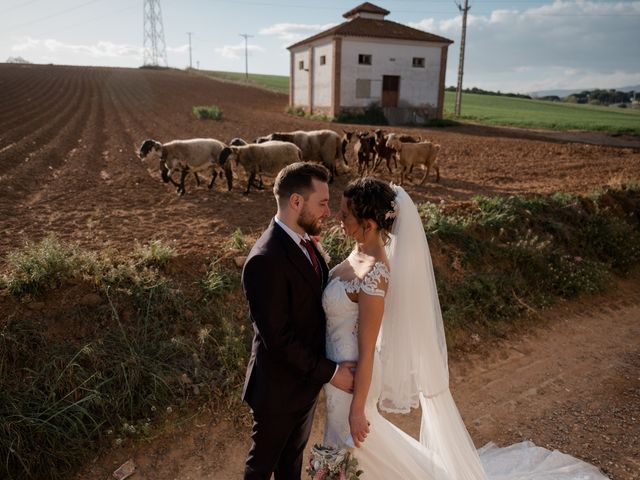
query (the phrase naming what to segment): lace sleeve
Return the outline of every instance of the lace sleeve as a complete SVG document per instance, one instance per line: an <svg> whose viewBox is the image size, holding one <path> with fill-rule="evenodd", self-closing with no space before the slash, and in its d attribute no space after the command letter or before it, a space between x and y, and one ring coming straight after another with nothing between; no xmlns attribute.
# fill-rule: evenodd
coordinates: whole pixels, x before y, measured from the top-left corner
<svg viewBox="0 0 640 480"><path fill-rule="evenodd" d="M361 283L360 288L365 294L384 297L387 289L390 276L388 268L383 262L376 262L373 268L366 274Z"/></svg>

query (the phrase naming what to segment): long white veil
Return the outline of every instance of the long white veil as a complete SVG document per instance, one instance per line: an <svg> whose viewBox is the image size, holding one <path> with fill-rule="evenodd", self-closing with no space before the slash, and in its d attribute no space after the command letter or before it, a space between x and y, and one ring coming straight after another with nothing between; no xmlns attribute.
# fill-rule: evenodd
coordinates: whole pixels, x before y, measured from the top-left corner
<svg viewBox="0 0 640 480"><path fill-rule="evenodd" d="M446 341L432 262L422 222L414 203L402 187L395 186L396 215L387 252L389 258L391 277L385 301L385 310L380 339L380 351L382 367L382 391L378 405L384 411L396 413L406 413L420 405L422 410L420 442L429 449L438 453L451 477L460 480L483 480L487 478L481 465L479 457L450 393Z"/></svg>

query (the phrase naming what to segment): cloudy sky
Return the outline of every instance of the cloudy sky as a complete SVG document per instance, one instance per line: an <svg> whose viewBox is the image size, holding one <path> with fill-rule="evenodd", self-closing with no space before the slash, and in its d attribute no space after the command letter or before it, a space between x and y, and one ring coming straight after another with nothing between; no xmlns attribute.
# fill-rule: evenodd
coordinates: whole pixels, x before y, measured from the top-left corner
<svg viewBox="0 0 640 480"><path fill-rule="evenodd" d="M468 23L464 86L515 92L526 92L551 89L612 88L640 84L640 0L469 0L470 8ZM251 72L288 75L288 45L344 21L342 14L362 2L357 0L160 0L169 66L181 68L189 65L188 32L192 32L193 66L211 70L244 71L244 40L239 34L249 34L249 68ZM136 67L142 64L143 22L143 0L0 0L0 62L18 56L35 63ZM456 83L462 18L454 0L378 0L371 2L392 11L388 18L456 41L450 48L446 84Z"/></svg>

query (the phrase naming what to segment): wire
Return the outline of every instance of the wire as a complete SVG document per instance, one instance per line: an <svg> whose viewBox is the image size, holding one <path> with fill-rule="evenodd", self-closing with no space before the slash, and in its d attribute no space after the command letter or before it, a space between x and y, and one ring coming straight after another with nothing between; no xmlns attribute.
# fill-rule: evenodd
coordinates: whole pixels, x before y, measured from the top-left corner
<svg viewBox="0 0 640 480"><path fill-rule="evenodd" d="M6 9L2 11L0 11L0 15L3 15L9 12L29 5L37 2L42 0L31 0L21 4L15 5Z"/></svg>
<svg viewBox="0 0 640 480"><path fill-rule="evenodd" d="M91 0L84 3L64 10L59 12L48 15L22 24L16 25L4 31L6 32L11 31L50 19L64 14L84 7L88 5L96 3L104 0Z"/></svg>

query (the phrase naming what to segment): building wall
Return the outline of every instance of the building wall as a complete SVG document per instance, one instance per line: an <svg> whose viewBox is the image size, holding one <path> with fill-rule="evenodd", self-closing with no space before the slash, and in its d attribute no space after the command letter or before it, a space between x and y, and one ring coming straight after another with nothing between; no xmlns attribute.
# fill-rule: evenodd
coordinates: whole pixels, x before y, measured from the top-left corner
<svg viewBox="0 0 640 480"><path fill-rule="evenodd" d="M308 106L309 100L309 73L307 70L310 66L309 62L310 54L310 47L305 47L297 51L293 52L293 72L294 77L293 86L293 106ZM304 70L299 69L299 62L304 61Z"/></svg>
<svg viewBox="0 0 640 480"><path fill-rule="evenodd" d="M314 55L313 78L314 85L313 90L313 110L317 107L331 107L332 95L331 95L333 67L333 46L332 39L328 38L321 44L314 45ZM320 62L323 55L325 58L325 64L321 66Z"/></svg>
<svg viewBox="0 0 640 480"><path fill-rule="evenodd" d="M428 107L436 109L438 105L442 45L438 44L427 45L406 41L387 39L356 39L345 37L342 43L341 76L341 107L365 107L374 102L381 103L383 75L400 75L399 97L398 107ZM366 98L356 98L356 79L371 80L371 89L370 96ZM358 54L372 55L372 65L359 65ZM413 57L421 57L425 59L425 68L417 68L412 66Z"/></svg>

